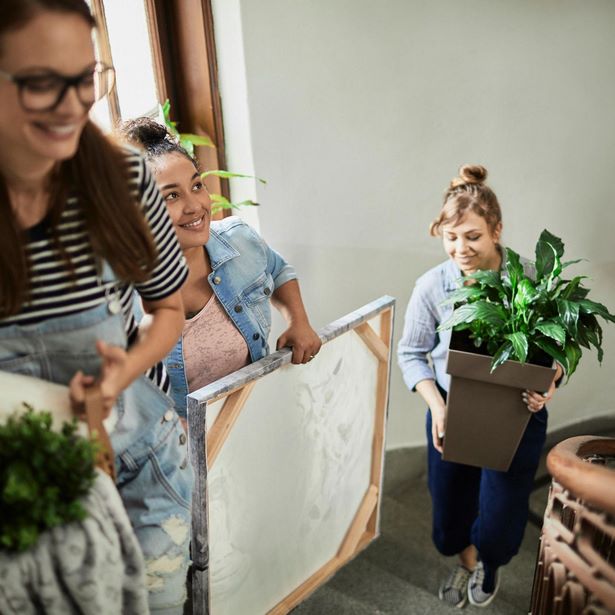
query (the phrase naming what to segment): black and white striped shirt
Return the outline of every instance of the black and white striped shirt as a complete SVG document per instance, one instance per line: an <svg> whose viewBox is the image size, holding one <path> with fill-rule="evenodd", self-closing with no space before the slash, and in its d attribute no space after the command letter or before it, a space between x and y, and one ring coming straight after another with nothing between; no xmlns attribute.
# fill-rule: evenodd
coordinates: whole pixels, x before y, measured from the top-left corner
<svg viewBox="0 0 615 615"><path fill-rule="evenodd" d="M132 312L133 290L137 291L144 300L151 301L161 300L179 289L187 277L187 268L164 202L144 161L134 150L126 150L131 190L140 204L156 245L158 256L154 270L147 282L134 284L103 284L97 268L96 260L87 232L81 205L75 197L69 198L60 220L56 233L73 266L71 272L49 233L49 221L45 220L28 230L27 250L30 278L30 294L19 313L0 320L0 327L12 324L24 325L38 323L48 319L80 312L99 305L106 301L110 290L117 290L124 319L129 346L136 339L138 331ZM150 369L147 375L167 393L169 389L168 377L161 362Z"/></svg>

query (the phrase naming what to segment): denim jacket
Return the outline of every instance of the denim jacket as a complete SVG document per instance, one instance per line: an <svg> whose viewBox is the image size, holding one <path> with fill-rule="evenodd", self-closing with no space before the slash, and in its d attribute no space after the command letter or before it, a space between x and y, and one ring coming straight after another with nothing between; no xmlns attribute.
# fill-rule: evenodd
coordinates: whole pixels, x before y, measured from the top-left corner
<svg viewBox="0 0 615 615"><path fill-rule="evenodd" d="M462 273L458 266L453 260L449 259L428 271L417 279L406 312L403 332L397 348L398 364L407 387L413 392L419 381L432 378L447 392L449 388L450 377L446 370L448 350L451 337L451 330L437 331L438 326L447 320L453 312L453 306L441 304L454 290L458 289ZM534 279L535 269L531 261L521 258L525 274Z"/></svg>
<svg viewBox="0 0 615 615"><path fill-rule="evenodd" d="M270 248L252 228L235 215L220 221L212 222L210 236L205 248L209 256L212 270L208 279L215 295L247 343L251 361L259 360L269 353L268 338L271 326L271 296L276 289L296 277L295 270L277 252ZM182 417L186 417L186 399L188 388L184 365L182 337L164 361L171 381L171 393L177 412Z"/></svg>

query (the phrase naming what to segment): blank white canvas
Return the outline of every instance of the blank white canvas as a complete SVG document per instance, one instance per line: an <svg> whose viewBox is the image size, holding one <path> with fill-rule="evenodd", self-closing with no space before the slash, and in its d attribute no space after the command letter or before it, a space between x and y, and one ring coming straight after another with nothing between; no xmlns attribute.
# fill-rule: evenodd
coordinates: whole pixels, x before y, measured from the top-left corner
<svg viewBox="0 0 615 615"><path fill-rule="evenodd" d="M353 330L323 345L317 359L303 366L287 366L259 379L212 468L208 473L210 572L210 606L212 615L241 615L266 613L336 555L370 483L375 414L378 361Z"/></svg>

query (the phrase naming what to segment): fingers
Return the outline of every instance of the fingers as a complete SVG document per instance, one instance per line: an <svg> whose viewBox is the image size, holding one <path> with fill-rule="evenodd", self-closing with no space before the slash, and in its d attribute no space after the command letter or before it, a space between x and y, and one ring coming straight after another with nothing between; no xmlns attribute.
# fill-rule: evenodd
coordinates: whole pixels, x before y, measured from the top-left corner
<svg viewBox="0 0 615 615"><path fill-rule="evenodd" d="M93 384L96 379L92 376L84 375L81 371L77 371L69 383L69 397L74 414L83 414L85 411L85 389Z"/></svg>
<svg viewBox="0 0 615 615"><path fill-rule="evenodd" d="M521 394L523 400L527 407L529 411L535 413L541 411L545 407L546 403L550 400L551 396L547 393L544 394L533 391L526 390Z"/></svg>
<svg viewBox="0 0 615 615"><path fill-rule="evenodd" d="M279 337L275 348L278 350L284 347L288 347L292 349L292 355L291 362L296 365L308 363L317 355L321 347L322 343L318 336L311 336L307 341L299 337L295 338L285 332Z"/></svg>
<svg viewBox="0 0 615 615"><path fill-rule="evenodd" d="M118 346L108 344L102 340L98 340L96 344L97 351L99 355L103 358L106 363L111 363L124 361L126 356L126 351L122 348Z"/></svg>
<svg viewBox="0 0 615 615"><path fill-rule="evenodd" d="M317 355L317 350L310 348L306 348L300 345L296 345L292 347L292 364L305 364L312 360Z"/></svg>
<svg viewBox="0 0 615 615"><path fill-rule="evenodd" d="M444 432L442 426L439 426L437 422L433 420L432 425L432 439L433 445L436 450L441 453L443 452L443 442Z"/></svg>
<svg viewBox="0 0 615 615"><path fill-rule="evenodd" d="M283 348L287 345L287 338L285 333L283 333L278 339L276 345L276 350L279 350Z"/></svg>
<svg viewBox="0 0 615 615"><path fill-rule="evenodd" d="M438 411L434 411L430 410L432 418L432 424L431 428L433 445L436 450L441 453L443 452L443 442L445 433L444 424L444 415Z"/></svg>

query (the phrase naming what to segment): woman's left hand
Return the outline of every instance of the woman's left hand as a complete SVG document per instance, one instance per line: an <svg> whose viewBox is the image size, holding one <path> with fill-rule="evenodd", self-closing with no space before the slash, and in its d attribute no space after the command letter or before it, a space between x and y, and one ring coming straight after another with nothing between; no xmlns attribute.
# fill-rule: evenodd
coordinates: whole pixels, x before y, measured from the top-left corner
<svg viewBox="0 0 615 615"><path fill-rule="evenodd" d="M552 398L556 388L556 382L563 376L563 370L559 364L557 364L555 375L546 393L540 393L535 391L525 390L522 394L522 398L530 412L535 413L541 411Z"/></svg>
<svg viewBox="0 0 615 615"><path fill-rule="evenodd" d="M292 364L305 364L315 357L321 348L322 342L317 334L308 323L302 323L300 324L292 324L278 339L276 348L279 350L284 347L288 347L292 348Z"/></svg>

